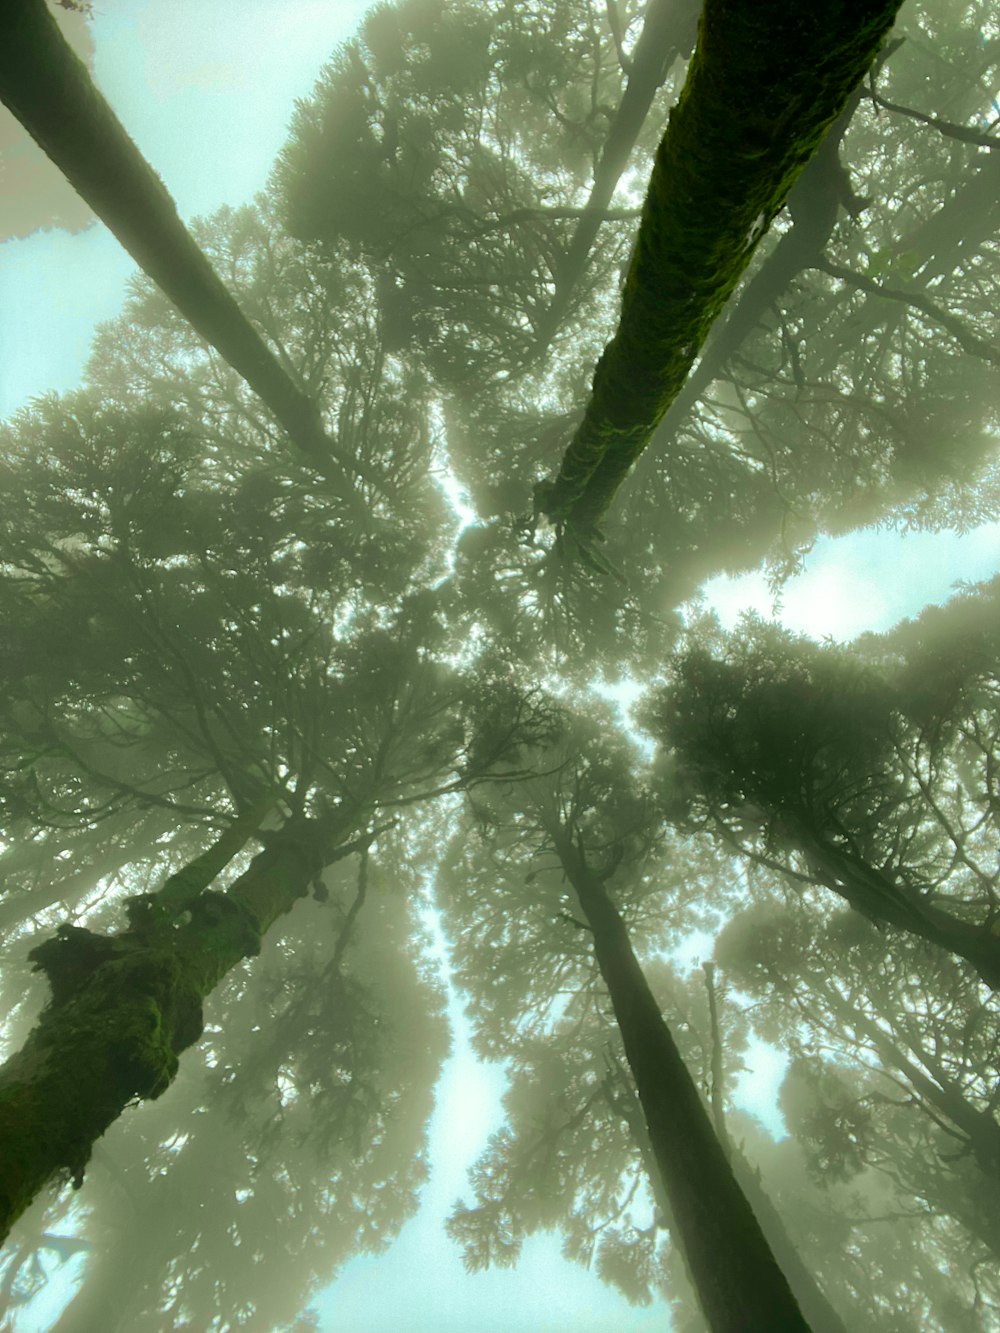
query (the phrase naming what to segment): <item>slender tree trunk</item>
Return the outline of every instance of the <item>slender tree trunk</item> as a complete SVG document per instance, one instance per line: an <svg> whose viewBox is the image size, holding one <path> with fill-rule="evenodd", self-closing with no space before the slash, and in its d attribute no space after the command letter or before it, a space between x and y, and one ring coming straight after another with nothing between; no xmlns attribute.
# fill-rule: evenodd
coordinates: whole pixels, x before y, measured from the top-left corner
<svg viewBox="0 0 1000 1333"><path fill-rule="evenodd" d="M130 928L111 937L68 925L30 954L50 983L53 996L24 1045L0 1070L0 1239L48 1181L67 1170L78 1187L94 1143L133 1099L154 1098L166 1090L176 1074L179 1054L198 1039L203 1027L202 1002L240 960L257 953L266 930L305 895L320 869L343 850L347 822L300 821L268 836L265 847L226 892L199 891L239 849L230 829L210 851L167 881L162 893L130 900ZM244 844L254 832L243 826Z"/></svg>
<svg viewBox="0 0 1000 1333"><path fill-rule="evenodd" d="M586 543L681 387L712 325L800 173L868 67L897 12L900 0L847 0L816 6L790 4L785 0L706 0L688 78L656 157L633 259L626 282L618 331L598 362L585 417L565 454L557 478L536 488L537 509Z"/></svg>
<svg viewBox="0 0 1000 1333"><path fill-rule="evenodd" d="M308 463L339 486L345 496L352 495L347 478L355 468L325 433L317 408L288 375L244 314L182 223L168 190L137 148L61 34L43 0L5 0L0 9L0 98L144 271L157 283L198 333L233 367L262 399Z"/></svg>
<svg viewBox="0 0 1000 1333"><path fill-rule="evenodd" d="M677 1236L712 1333L808 1333L809 1328L734 1176L705 1109L632 950L626 928L598 877L592 873L564 833L556 839L557 852L593 933L595 954L612 1001L656 1159L677 1224Z"/></svg>

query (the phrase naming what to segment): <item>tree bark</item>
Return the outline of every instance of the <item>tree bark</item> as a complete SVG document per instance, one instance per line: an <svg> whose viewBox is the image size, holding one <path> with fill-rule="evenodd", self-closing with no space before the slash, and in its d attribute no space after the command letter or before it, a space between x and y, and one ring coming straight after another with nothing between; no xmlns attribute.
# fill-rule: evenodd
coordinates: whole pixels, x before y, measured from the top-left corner
<svg viewBox="0 0 1000 1333"><path fill-rule="evenodd" d="M132 1100L161 1096L176 1075L179 1054L198 1039L203 1029L202 1002L236 964L259 951L261 938L275 921L308 893L313 878L336 854L348 831L342 822L301 821L267 837L265 847L226 892L197 891L199 877L205 884L239 849L230 829L207 854L167 881L161 894L145 895L129 902L129 929L109 937L67 925L30 955L49 980L53 995L23 1047L0 1070L0 1240L22 1212L50 1179L67 1170L78 1187L94 1143Z"/></svg>
<svg viewBox="0 0 1000 1333"><path fill-rule="evenodd" d="M810 7L773 0L706 0L686 84L658 150L623 298L618 330L597 364L590 402L554 481L539 484L536 494L537 509L586 543L683 384L707 334L793 184L867 68L894 19L901 0L858 0Z"/></svg>
<svg viewBox="0 0 1000 1333"><path fill-rule="evenodd" d="M788 205L794 225L783 235L742 291L739 299L715 325L703 355L660 422L650 442L654 451L667 451L696 403L713 382L725 373L729 363L769 310L776 306L796 278L823 256L838 216L839 207L846 205L844 171L839 158L840 141L861 98L857 88L789 194Z"/></svg>
<svg viewBox="0 0 1000 1333"><path fill-rule="evenodd" d="M325 433L316 405L297 387L250 323L180 219L169 192L133 142L61 34L43 0L8 0L0 9L0 98L142 269L160 287L194 328L243 378L268 407L308 464L352 495L347 478L355 468Z"/></svg>
<svg viewBox="0 0 1000 1333"><path fill-rule="evenodd" d="M555 839L559 857L592 932L597 960L613 1005L655 1155L676 1223L677 1235L711 1333L809 1333L809 1328L738 1183L633 951L624 923L597 876L592 873L564 833Z"/></svg>

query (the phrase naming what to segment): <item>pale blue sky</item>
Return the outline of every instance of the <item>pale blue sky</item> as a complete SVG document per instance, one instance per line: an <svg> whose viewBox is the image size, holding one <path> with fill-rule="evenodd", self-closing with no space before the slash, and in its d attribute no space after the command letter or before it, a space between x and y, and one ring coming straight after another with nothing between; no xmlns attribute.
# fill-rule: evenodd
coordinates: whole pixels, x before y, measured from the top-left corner
<svg viewBox="0 0 1000 1333"><path fill-rule="evenodd" d="M334 46L353 31L366 5L359 0L97 0L95 69L98 82L145 155L163 177L185 219L246 201L263 185L284 135L295 97L306 95ZM518 1269L467 1277L457 1250L441 1233L441 1221L464 1186L464 1172L501 1118L502 1072L475 1064L455 1002L456 1048L446 1067L431 1128L434 1170L420 1210L385 1257L353 1260L321 1300L325 1333L620 1333L668 1327L664 1306L635 1311L590 1275L561 1259L558 1238L540 1237L529 1243ZM100 223L76 235L54 230L0 245L0 416L7 416L36 394L78 385L95 325L119 312L132 263ZM788 585L783 597L785 624L812 634L849 638L866 629L882 629L930 601L945 600L955 579L983 579L1000 569L1000 524L966 535L869 533L817 544L803 575ZM774 1092L783 1066L781 1055L764 1046L753 1049L740 1100L773 1123ZM705 593L727 623L749 606L769 613L771 600L761 575L712 582Z"/></svg>
<svg viewBox="0 0 1000 1333"><path fill-rule="evenodd" d="M790 629L820 639L828 635L844 643L867 631L884 631L905 618L911 617L927 604L947 601L959 580L976 582L988 579L1000 571L1000 521L961 534L954 532L897 532L870 528L842 538L819 537L802 573L790 580L782 590L777 618ZM754 572L735 577L725 576L711 580L702 591L726 628L731 628L746 609L772 619L774 600L763 573Z"/></svg>

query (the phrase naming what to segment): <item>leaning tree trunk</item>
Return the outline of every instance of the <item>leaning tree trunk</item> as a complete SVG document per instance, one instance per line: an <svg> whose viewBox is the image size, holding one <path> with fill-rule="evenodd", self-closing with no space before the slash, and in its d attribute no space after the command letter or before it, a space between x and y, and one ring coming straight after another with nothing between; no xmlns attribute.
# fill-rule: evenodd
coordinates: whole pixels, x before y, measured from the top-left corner
<svg viewBox="0 0 1000 1333"><path fill-rule="evenodd" d="M837 894L869 919L899 928L969 962L989 988L1000 989L1000 936L988 926L969 923L933 904L924 901L920 893L908 886L897 882L887 873L868 864L848 850L834 846L789 819L784 826L790 830L790 842L805 858L811 879Z"/></svg>
<svg viewBox="0 0 1000 1333"><path fill-rule="evenodd" d="M841 140L861 99L861 88L856 89L789 194L788 209L793 222L748 282L737 300L715 324L704 353L660 422L651 441L652 449L645 455L644 464L658 451L668 451L687 417L712 383L726 372L729 363L769 311L776 307L794 281L824 255L841 207L850 210L858 208L839 154Z"/></svg>
<svg viewBox="0 0 1000 1333"><path fill-rule="evenodd" d="M0 1068L0 1239L47 1182L65 1171L79 1187L94 1143L133 1100L159 1097L176 1075L179 1054L198 1039L203 1029L202 1002L238 962L259 952L261 939L273 923L306 895L319 870L355 844L344 845L346 822L300 821L266 837L266 846L224 893L205 888L239 849L237 835L230 829L210 851L168 880L160 892L129 900L129 928L110 937L67 924L29 955L51 983L52 996L23 1047ZM244 825L243 844L254 834Z"/></svg>
<svg viewBox="0 0 1000 1333"><path fill-rule="evenodd" d="M712 325L797 178L871 62L902 0L836 0L820 5L791 4L788 0L706 0L686 84L658 150L623 297L619 328L599 360L585 417L566 451L557 478L536 488L536 508L586 545L617 490L681 388Z"/></svg>
<svg viewBox="0 0 1000 1333"><path fill-rule="evenodd" d="M317 408L283 368L251 324L179 218L174 202L158 175L146 161L61 34L44 0L5 0L0 7L0 98L144 271L161 288L195 329L244 379L269 408L307 462L338 485L345 498L353 496L347 479L355 468L325 433Z"/></svg>
<svg viewBox="0 0 1000 1333"><path fill-rule="evenodd" d="M735 1177L705 1109L631 947L626 928L603 886L565 834L557 838L557 852L592 932L596 957L613 1005L660 1174L670 1201L679 1241L711 1333L808 1333L809 1327Z"/></svg>

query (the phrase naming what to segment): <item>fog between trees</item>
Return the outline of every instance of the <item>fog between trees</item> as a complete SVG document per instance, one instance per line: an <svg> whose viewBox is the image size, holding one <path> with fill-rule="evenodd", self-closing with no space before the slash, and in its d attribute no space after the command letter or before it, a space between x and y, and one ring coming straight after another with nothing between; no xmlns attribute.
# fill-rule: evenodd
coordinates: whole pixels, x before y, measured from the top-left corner
<svg viewBox="0 0 1000 1333"><path fill-rule="evenodd" d="M986 1333L997 1326L1000 1144L994 990L999 980L997 583L973 587L884 636L821 646L750 618L728 635L690 599L707 576L765 565L779 588L817 537L872 524L958 531L996 516L998 30L985 6L941 3L833 5L819 13L709 0L697 24L690 3L409 3L377 7L300 104L266 192L185 230L167 193L36 0L15 0L0 21L2 99L144 268L119 319L99 330L84 385L34 402L2 428L0 529L2 897L7 1062L0 1070L0 1202L8 1238L0 1302L13 1330L47 1271L84 1250L83 1281L56 1323L59 1331L316 1328L308 1303L351 1254L383 1250L415 1209L427 1173L426 1124L449 1033L424 913L437 910L481 1053L508 1066L507 1124L491 1139L447 1227L472 1269L515 1263L525 1238L544 1228L633 1303L667 1297L676 1329ZM792 1057L780 1097L789 1135L777 1142L731 1104L742 1055L761 1035ZM653 759L592 690L625 677L644 688L636 716ZM670 956L697 929L715 936L714 960L686 972ZM446 494L459 487L476 517L461 530Z"/></svg>

